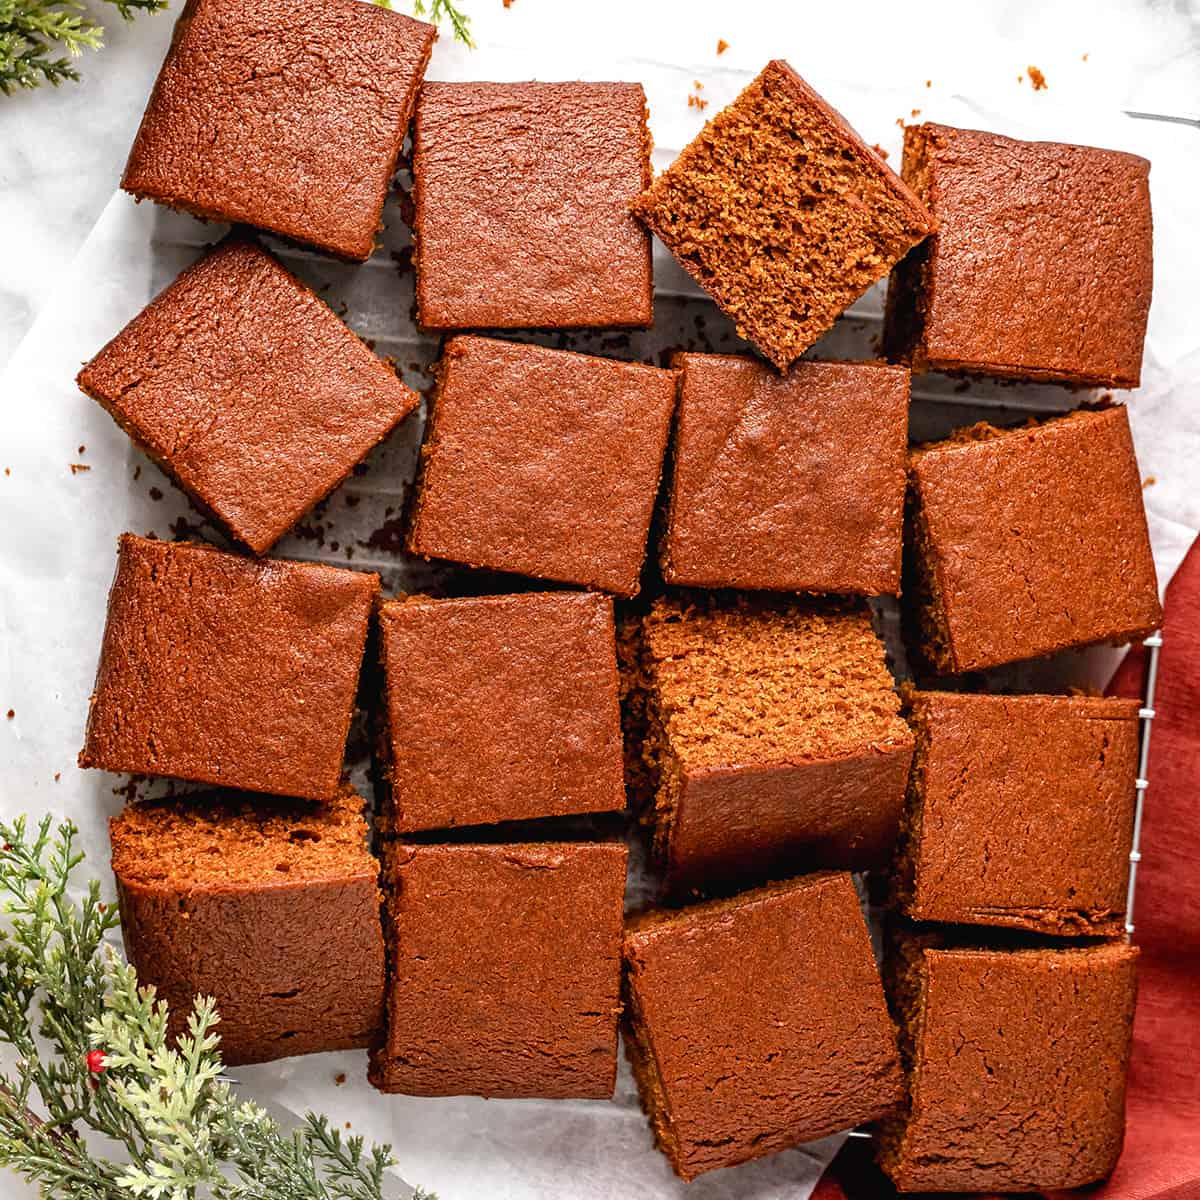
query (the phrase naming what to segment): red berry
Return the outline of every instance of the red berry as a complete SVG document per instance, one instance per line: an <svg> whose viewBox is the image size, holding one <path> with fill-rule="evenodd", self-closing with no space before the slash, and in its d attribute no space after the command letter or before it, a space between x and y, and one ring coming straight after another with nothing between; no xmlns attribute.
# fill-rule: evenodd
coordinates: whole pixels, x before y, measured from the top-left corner
<svg viewBox="0 0 1200 1200"><path fill-rule="evenodd" d="M88 1071L94 1074L100 1074L105 1068L105 1055L103 1051L99 1049L92 1049L86 1056L86 1063Z"/></svg>

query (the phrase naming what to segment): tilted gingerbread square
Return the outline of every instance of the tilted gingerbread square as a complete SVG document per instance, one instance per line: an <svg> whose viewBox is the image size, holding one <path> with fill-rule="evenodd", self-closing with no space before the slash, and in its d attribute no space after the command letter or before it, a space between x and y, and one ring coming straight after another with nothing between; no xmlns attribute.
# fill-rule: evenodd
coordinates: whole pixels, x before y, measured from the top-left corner
<svg viewBox="0 0 1200 1200"><path fill-rule="evenodd" d="M889 356L910 362L914 371L944 371L1122 388L1138 386L1152 285L1152 222L1147 160L1130 154L1084 146L1021 141L986 132L925 123L905 130L902 176L926 203L938 230L899 266L890 283L885 324L885 345Z"/></svg>
<svg viewBox="0 0 1200 1200"><path fill-rule="evenodd" d="M907 442L909 379L906 370L874 363L800 362L783 378L760 362L742 357L684 353L675 356L680 386L665 536L660 549L664 577L668 582L710 588L727 587L825 593L894 594L899 591Z"/></svg>
<svg viewBox="0 0 1200 1200"><path fill-rule="evenodd" d="M383 604L379 617L384 696L380 752L386 784L380 823L388 830L409 831L623 809L625 802L612 600L596 594L567 592L437 600L415 597Z"/></svg>
<svg viewBox="0 0 1200 1200"><path fill-rule="evenodd" d="M627 853L624 843L582 843L408 845L393 843L385 847L386 934L391 959L386 1038L372 1055L370 1078L381 1091L417 1095L476 1095L501 1098L610 1098L615 1082L623 909Z"/></svg>
<svg viewBox="0 0 1200 1200"><path fill-rule="evenodd" d="M337 795L370 616L379 588L379 576L315 564L242 558L195 543L167 543L125 534L121 538L80 766L118 772L170 776L228 787L328 801Z"/></svg>
<svg viewBox="0 0 1200 1200"><path fill-rule="evenodd" d="M623 942L627 974L626 1047L657 1142L680 1177L690 1180L703 1172L740 1163L876 1119L895 1108L904 1093L895 1029L889 1017L871 943L852 880L847 874L817 874L681 910L652 912L632 922Z"/></svg>
<svg viewBox="0 0 1200 1200"><path fill-rule="evenodd" d="M910 463L910 510L905 597L915 650L938 673L956 673L1044 655L1070 647L1105 641L1120 643L1149 634L1161 623L1161 610L1136 458L1125 407L1116 406L1007 430L980 425L912 452Z"/></svg>
<svg viewBox="0 0 1200 1200"><path fill-rule="evenodd" d="M352 472L353 467L419 403L419 398L322 301L267 252L250 242L228 242L185 271L79 372L78 385L105 408L134 441L243 544L261 554Z"/></svg>
<svg viewBox="0 0 1200 1200"><path fill-rule="evenodd" d="M414 122L413 155L417 320L429 329L478 328L647 326L652 320L651 240L627 207L651 181L645 94L640 83L515 83L428 83L420 91Z"/></svg>
<svg viewBox="0 0 1200 1200"><path fill-rule="evenodd" d="M627 764L631 793L654 832L654 852L672 893L763 880L821 867L860 870L888 863L897 832L914 743L866 605L861 602L697 597L656 600L625 656Z"/></svg>
<svg viewBox="0 0 1200 1200"><path fill-rule="evenodd" d="M916 733L916 749L895 884L902 912L915 920L960 924L1010 926L1055 935L1117 934L1123 931L1134 816L1139 740L1139 701L1102 697L918 692L911 695L909 719Z"/></svg>
<svg viewBox="0 0 1200 1200"><path fill-rule="evenodd" d="M722 110L633 204L633 209L759 350L779 369L784 370L832 325L838 316L931 231L931 218L916 195L835 111L782 60L773 60L730 106Z"/></svg>
<svg viewBox="0 0 1200 1200"><path fill-rule="evenodd" d="M409 550L425 556L579 585L629 596L637 592L674 402L675 374L660 368L466 335L447 342L438 370L438 382L408 539Z"/></svg>
<svg viewBox="0 0 1200 1200"><path fill-rule="evenodd" d="M356 0L187 0L124 170L122 187L140 199L149 198L208 220L251 224L348 259L365 260L372 250L384 203L436 33L432 25Z"/></svg>
<svg viewBox="0 0 1200 1200"><path fill-rule="evenodd" d="M884 1122L879 1143L879 1161L900 1192L1038 1192L1079 1187L1105 1178L1117 1163L1124 1137L1124 1103L1136 990L1136 948L1120 943L1061 949L997 949L948 946L905 937L888 968L890 998L900 1021L911 1102L907 1112Z"/></svg>
<svg viewBox="0 0 1200 1200"><path fill-rule="evenodd" d="M131 805L111 821L112 863L117 885L126 953L142 985L153 986L169 1007L171 1033L184 1033L197 996L210 996L217 1002L221 1056L228 1066L309 1053L368 1046L382 1028L385 973L377 861L368 851L362 799L347 787L330 805L219 792Z"/></svg>

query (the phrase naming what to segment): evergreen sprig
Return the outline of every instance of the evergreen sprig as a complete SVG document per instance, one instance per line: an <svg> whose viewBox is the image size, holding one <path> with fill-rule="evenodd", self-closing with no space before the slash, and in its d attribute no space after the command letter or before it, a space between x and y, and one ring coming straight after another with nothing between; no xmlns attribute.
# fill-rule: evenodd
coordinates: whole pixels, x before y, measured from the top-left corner
<svg viewBox="0 0 1200 1200"><path fill-rule="evenodd" d="M381 1200L386 1170L394 1161L389 1147L366 1148L362 1137L343 1138L325 1117L309 1113L296 1129L287 1133L259 1105L238 1100L223 1077L214 1001L198 998L184 1035L176 1040L168 1034L167 1007L104 940L119 918L102 902L98 881L90 880L79 903L70 899L69 885L84 856L75 847L76 829L67 822L56 829L46 817L31 835L24 819L0 826L0 912L0 1046L10 1047L16 1063L11 1073L0 1071L0 1162L40 1187L43 1196L72 1200L366 1200ZM116 1162L91 1152L82 1134L88 1130L123 1146L127 1161ZM435 1200L419 1190L413 1200Z"/></svg>

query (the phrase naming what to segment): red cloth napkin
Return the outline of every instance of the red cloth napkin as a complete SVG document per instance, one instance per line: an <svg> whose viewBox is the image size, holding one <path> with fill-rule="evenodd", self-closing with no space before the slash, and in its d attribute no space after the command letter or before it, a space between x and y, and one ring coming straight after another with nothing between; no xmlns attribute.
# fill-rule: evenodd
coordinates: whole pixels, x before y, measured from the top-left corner
<svg viewBox="0 0 1200 1200"><path fill-rule="evenodd" d="M1056 1200L1200 1200L1200 540L1196 541L1168 587L1152 731L1135 912L1135 942L1140 946L1139 987L1127 1105L1127 1128L1124 1152L1111 1179L1097 1188L1055 1193ZM869 1147L863 1139L851 1139L816 1189L814 1200L875 1200L895 1193L870 1161ZM1138 646L1127 655L1108 689L1111 695L1142 697L1148 652Z"/></svg>

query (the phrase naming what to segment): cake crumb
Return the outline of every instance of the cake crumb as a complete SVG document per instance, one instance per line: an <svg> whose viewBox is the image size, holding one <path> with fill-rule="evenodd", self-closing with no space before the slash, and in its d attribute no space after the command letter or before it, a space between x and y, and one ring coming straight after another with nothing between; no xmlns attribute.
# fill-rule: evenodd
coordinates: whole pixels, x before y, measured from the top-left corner
<svg viewBox="0 0 1200 1200"><path fill-rule="evenodd" d="M348 1130L352 1128L351 1122L350 1121L346 1121L344 1127Z"/></svg>
<svg viewBox="0 0 1200 1200"><path fill-rule="evenodd" d="M163 492L157 487L151 487L148 494L153 501L160 501L163 497Z"/></svg>
<svg viewBox="0 0 1200 1200"><path fill-rule="evenodd" d="M503 0L503 6L506 10L512 7L513 0Z"/></svg>
<svg viewBox="0 0 1200 1200"><path fill-rule="evenodd" d="M139 480L141 473L141 464L136 465L132 478L135 482Z"/></svg>
<svg viewBox="0 0 1200 1200"><path fill-rule="evenodd" d="M716 48L716 53L719 55L723 54L729 47L729 44L723 39L719 39Z"/></svg>
<svg viewBox="0 0 1200 1200"><path fill-rule="evenodd" d="M91 470L91 466L81 463L69 463L69 468L73 475L82 472L86 472Z"/></svg>
<svg viewBox="0 0 1200 1200"><path fill-rule="evenodd" d="M1142 489L1144 490L1155 485L1157 481L1156 476L1150 475L1145 478L1142 482Z"/></svg>
<svg viewBox="0 0 1200 1200"><path fill-rule="evenodd" d="M1048 86L1043 72L1036 66L1031 65L1027 67L1027 72L1031 83L1035 91L1045 90Z"/></svg>
<svg viewBox="0 0 1200 1200"><path fill-rule="evenodd" d="M905 126L905 121L903 117L898 117L895 122L898 127L904 130Z"/></svg>
<svg viewBox="0 0 1200 1200"><path fill-rule="evenodd" d="M887 160L889 156L887 150L882 147L878 144L874 144L872 148L882 159Z"/></svg>
<svg viewBox="0 0 1200 1200"><path fill-rule="evenodd" d="M927 89L932 87L932 82L929 78L925 82L925 86Z"/></svg>
<svg viewBox="0 0 1200 1200"><path fill-rule="evenodd" d="M78 448L77 452L81 457L85 453L87 448L85 444L81 444Z"/></svg>
<svg viewBox="0 0 1200 1200"><path fill-rule="evenodd" d="M5 466L4 471L5 476L7 477L11 475L11 469Z"/></svg>
<svg viewBox="0 0 1200 1200"><path fill-rule="evenodd" d="M60 782L61 778L61 772L55 772L52 780L56 783Z"/></svg>
<svg viewBox="0 0 1200 1200"><path fill-rule="evenodd" d="M1085 52L1082 56L1082 61L1086 63L1089 59L1089 53Z"/></svg>
<svg viewBox="0 0 1200 1200"><path fill-rule="evenodd" d="M701 111L709 105L707 100L693 94L689 94L688 99L688 107L694 107Z"/></svg>
<svg viewBox="0 0 1200 1200"><path fill-rule="evenodd" d="M910 117L915 118L920 115L921 111L920 109L915 108L911 110Z"/></svg>
<svg viewBox="0 0 1200 1200"><path fill-rule="evenodd" d="M339 1072L335 1077L334 1081L336 1086L342 1086L346 1083L347 1077L344 1072ZM506 1L506 8L508 5Z"/></svg>
<svg viewBox="0 0 1200 1200"><path fill-rule="evenodd" d="M6 716L8 720L13 720L15 716L15 710L10 708L7 712Z"/></svg>

